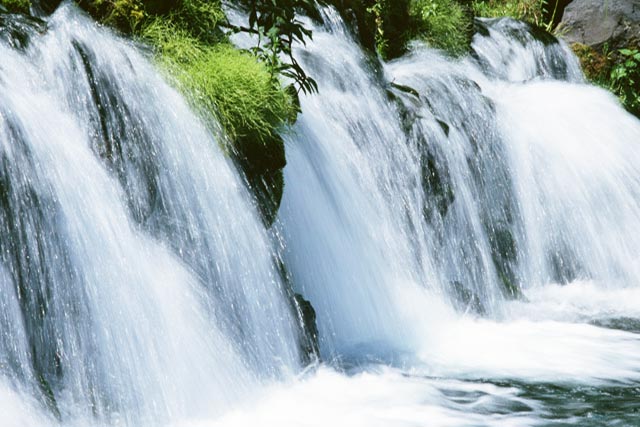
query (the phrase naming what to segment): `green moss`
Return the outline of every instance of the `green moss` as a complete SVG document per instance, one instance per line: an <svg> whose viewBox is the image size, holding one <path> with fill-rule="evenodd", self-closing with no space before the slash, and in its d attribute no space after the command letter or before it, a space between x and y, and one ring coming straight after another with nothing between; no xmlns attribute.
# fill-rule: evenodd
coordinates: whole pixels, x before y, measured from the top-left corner
<svg viewBox="0 0 640 427"><path fill-rule="evenodd" d="M0 11L2 6L10 13L21 13L28 14L30 10L31 4L30 0L0 0Z"/></svg>
<svg viewBox="0 0 640 427"><path fill-rule="evenodd" d="M445 50L453 54L461 54L467 51L471 39L472 17L461 3L454 0L412 0L410 8L410 13L415 22L418 37L434 47Z"/></svg>
<svg viewBox="0 0 640 427"><path fill-rule="evenodd" d="M606 51L599 51L589 46L579 43L575 43L571 46L573 51L580 61L584 73L587 78L594 83L603 86L608 86L609 77L614 64L613 59Z"/></svg>

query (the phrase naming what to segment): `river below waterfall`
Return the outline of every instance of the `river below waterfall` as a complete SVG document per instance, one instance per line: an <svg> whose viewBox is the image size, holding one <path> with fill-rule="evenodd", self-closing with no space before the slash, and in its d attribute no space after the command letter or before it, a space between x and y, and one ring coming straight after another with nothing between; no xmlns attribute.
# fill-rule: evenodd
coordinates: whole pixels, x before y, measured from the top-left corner
<svg viewBox="0 0 640 427"><path fill-rule="evenodd" d="M266 230L254 200L235 167L220 147L221 132L213 121L204 123L154 68L144 49L93 23L68 3L44 22L8 15L0 21L0 425L4 427L147 426L401 427L408 426L640 426L640 121L626 112L611 93L586 84L576 58L563 43L513 19L479 20L470 55L455 59L416 43L405 57L384 64L363 51L335 9L322 9L322 22L308 20L314 39L295 52L305 70L317 80L320 93L301 96L302 112L293 128L284 132L287 154L284 195L277 222ZM291 301L291 291L301 294L315 308L319 349L318 361L304 367L299 312Z"/></svg>

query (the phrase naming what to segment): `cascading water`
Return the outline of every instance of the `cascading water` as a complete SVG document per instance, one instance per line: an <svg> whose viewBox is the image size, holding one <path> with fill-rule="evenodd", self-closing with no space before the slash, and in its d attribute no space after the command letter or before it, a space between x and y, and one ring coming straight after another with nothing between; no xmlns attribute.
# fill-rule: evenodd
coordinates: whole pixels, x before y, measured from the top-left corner
<svg viewBox="0 0 640 427"><path fill-rule="evenodd" d="M525 24L510 20L480 20L469 57L456 60L419 44L405 57L384 65L363 52L334 8L322 9L323 24L308 21L315 39L295 54L319 84L320 93L301 97L302 113L293 129L285 134L288 161L284 199L273 233L265 232L242 182L216 145L220 130L197 119L181 98L160 79L135 46L99 29L67 4L46 22L0 16L0 196L0 425L28 425L377 426L635 425L638 421L636 396L640 381L639 239L633 234L640 220L639 124L605 91L585 85L577 62L565 44ZM274 259L270 238L279 242L293 286L315 306L322 364L298 377L300 327Z"/></svg>
<svg viewBox="0 0 640 427"><path fill-rule="evenodd" d="M0 101L2 266L0 295L2 335L0 354L2 384L33 396L64 422L93 418L109 423L146 424L217 412L247 397L263 378L280 377L298 369L297 324L273 258L271 244L245 188L206 127L189 110L184 101L161 80L133 46L103 31L67 4L45 23L16 19L0 44L2 97Z"/></svg>
<svg viewBox="0 0 640 427"><path fill-rule="evenodd" d="M314 42L299 53L309 73L318 78L321 94L303 99L304 112L288 144L289 163L280 225L288 252L287 261L296 285L317 309L321 351L326 358L338 358L344 368L376 360L413 373L471 379L495 378L516 385L515 396L533 398L519 402L503 388L508 405L525 405L523 413L514 410L515 424L536 424L526 416L553 418L553 407L546 407L542 391L547 383L583 384L595 397L612 393L595 385L628 384L615 392L623 409L640 379L640 338L636 335L638 310L626 301L640 301L637 269L640 247L633 232L638 226L638 149L634 144L640 136L640 122L622 110L615 99L604 91L584 85L578 62L565 45L527 25L511 20L479 20L471 56L456 61L417 44L408 56L384 66L382 72L359 50L333 10L326 10L324 26L314 29ZM480 390L450 391L444 383L442 392L469 396ZM463 424L494 424L471 416ZM598 298L609 296L606 307L598 307ZM574 403L579 393L564 395ZM635 419L623 410L622 420Z"/></svg>

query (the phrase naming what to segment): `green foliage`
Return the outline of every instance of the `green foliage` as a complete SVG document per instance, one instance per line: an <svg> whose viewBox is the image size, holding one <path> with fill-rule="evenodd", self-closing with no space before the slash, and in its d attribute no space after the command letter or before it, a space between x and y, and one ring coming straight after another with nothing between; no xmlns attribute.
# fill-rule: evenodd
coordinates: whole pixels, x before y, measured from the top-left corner
<svg viewBox="0 0 640 427"><path fill-rule="evenodd" d="M613 59L611 54L606 46L602 51L599 51L590 46L579 43L575 43L571 46L573 51L580 61L582 69L586 77L591 81L601 86L608 88L609 84L610 74L613 67Z"/></svg>
<svg viewBox="0 0 640 427"><path fill-rule="evenodd" d="M214 113L218 118L232 141L239 142L242 146L230 147L240 152L251 151L244 145L251 144L265 145L273 142L282 126L295 120L297 108L291 97L272 77L266 66L248 53L239 51L229 44L223 43L212 45L204 44L183 29L158 18L143 29L143 38L158 48L159 61L177 82L179 87L195 101L196 105Z"/></svg>
<svg viewBox="0 0 640 427"><path fill-rule="evenodd" d="M28 14L30 9L31 4L30 0L0 0L0 12L3 6L9 13L21 13Z"/></svg>
<svg viewBox="0 0 640 427"><path fill-rule="evenodd" d="M599 50L576 42L571 47L580 61L584 73L589 81L610 91L616 95L627 110L640 118L640 50L627 48L611 51L606 44Z"/></svg>
<svg viewBox="0 0 640 427"><path fill-rule="evenodd" d="M621 61L612 69L610 77L610 88L620 99L623 105L632 113L640 117L640 51L637 49L620 49Z"/></svg>
<svg viewBox="0 0 640 427"><path fill-rule="evenodd" d="M204 43L213 43L221 41L223 38L219 27L226 22L226 18L219 0L206 1L204 0L181 0L178 7L173 9L163 17L165 20L186 31L193 37Z"/></svg>
<svg viewBox="0 0 640 427"><path fill-rule="evenodd" d="M366 12L373 25L375 45L378 52L384 59L392 59L401 56L406 50L406 46L408 42L414 35L414 22L409 14L410 0L375 0L367 4Z"/></svg>
<svg viewBox="0 0 640 427"><path fill-rule="evenodd" d="M127 33L131 33L137 29L145 18L146 14L142 0L78 0L78 4L89 13L97 20L107 25Z"/></svg>
<svg viewBox="0 0 640 427"><path fill-rule="evenodd" d="M492 18L508 16L540 26L544 27L548 27L544 21L545 14L547 10L547 0L473 0L471 5L476 16Z"/></svg>
<svg viewBox="0 0 640 427"><path fill-rule="evenodd" d="M417 32L419 37L434 47L443 49L453 54L461 54L467 51L471 37L472 21L461 4L453 0L413 0L411 4L410 11L412 17L416 23Z"/></svg>
<svg viewBox="0 0 640 427"><path fill-rule="evenodd" d="M305 44L306 40L312 37L311 31L305 28L302 22L296 18L296 11L301 10L313 11L315 7L314 1L306 0L251 0L245 1L249 17L248 27L228 25L233 31L253 34L258 37L258 44L251 51L266 64L274 78L281 75L292 79L296 88L306 93L317 92L317 83L306 74L293 55L293 43L300 43ZM287 60L281 59L283 55Z"/></svg>

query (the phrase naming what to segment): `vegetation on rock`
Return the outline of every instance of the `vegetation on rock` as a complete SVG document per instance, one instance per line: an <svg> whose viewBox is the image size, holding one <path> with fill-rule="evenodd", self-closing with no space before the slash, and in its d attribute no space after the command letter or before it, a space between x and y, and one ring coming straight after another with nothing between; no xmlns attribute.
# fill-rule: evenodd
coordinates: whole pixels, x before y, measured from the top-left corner
<svg viewBox="0 0 640 427"><path fill-rule="evenodd" d="M0 12L3 8L7 11L11 13L29 13L30 8L31 4L30 0L0 0Z"/></svg>
<svg viewBox="0 0 640 427"><path fill-rule="evenodd" d="M580 60L586 77L593 83L609 90L617 96L624 107L633 114L640 118L640 50L636 48L623 48L610 52L606 46L600 49L581 44L576 42L571 46Z"/></svg>
<svg viewBox="0 0 640 427"><path fill-rule="evenodd" d="M504 0L472 0L472 7L475 15L481 17L494 18L506 16L543 26L544 22L545 12L547 9L547 0L524 0L520 1Z"/></svg>
<svg viewBox="0 0 640 427"><path fill-rule="evenodd" d="M434 47L443 49L453 54L461 54L467 52L472 36L472 23L473 17L469 8L454 0L412 0L411 5L411 15L416 23L418 37Z"/></svg>
<svg viewBox="0 0 640 427"><path fill-rule="evenodd" d="M338 0L328 1L335 5L345 18L354 18L363 45L370 49L374 49L385 59L393 59L405 53L410 42L417 39L422 40L435 48L442 49L453 54L465 52L468 48L471 37L472 23L472 14L470 8L465 5L465 0L366 0L362 1Z"/></svg>

